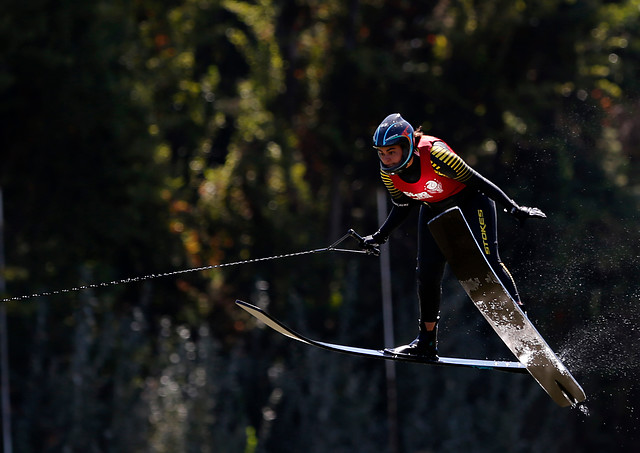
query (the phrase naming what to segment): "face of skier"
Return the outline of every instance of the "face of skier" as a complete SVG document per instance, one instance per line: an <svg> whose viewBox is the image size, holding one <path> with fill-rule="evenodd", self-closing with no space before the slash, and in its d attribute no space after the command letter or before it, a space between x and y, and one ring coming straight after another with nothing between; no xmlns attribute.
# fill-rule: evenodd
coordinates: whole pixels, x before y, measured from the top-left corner
<svg viewBox="0 0 640 453"><path fill-rule="evenodd" d="M393 144L395 145L377 147L378 156L380 160L385 167L392 167L399 164L401 162L403 155L402 149L399 144Z"/></svg>

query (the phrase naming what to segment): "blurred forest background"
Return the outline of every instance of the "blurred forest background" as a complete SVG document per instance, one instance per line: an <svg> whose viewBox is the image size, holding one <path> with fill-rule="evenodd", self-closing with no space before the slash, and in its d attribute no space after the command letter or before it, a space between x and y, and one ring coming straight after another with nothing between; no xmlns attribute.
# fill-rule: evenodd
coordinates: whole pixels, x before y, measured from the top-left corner
<svg viewBox="0 0 640 453"><path fill-rule="evenodd" d="M376 126L388 113L401 112L408 121L445 140L472 165L522 204L541 207L550 218L520 227L511 217L500 213L501 248L536 326L563 358L588 395L588 413L557 407L530 376L412 365L397 365L397 413L390 412L384 363L305 347L259 326L234 304L236 297L262 305L289 326L316 339L378 349L384 345L379 260L371 256L331 253L307 255L1 303L7 319L11 438L14 452L561 452L630 452L640 439L639 333L640 81L640 1L568 0L521 1L242 0L4 0L0 5L0 182L4 203L5 298L325 247L353 228L366 235L377 229L378 162L369 142ZM449 356L511 358L452 278L446 278L439 352ZM415 217L390 239L396 344L415 338L417 313L414 282Z"/></svg>

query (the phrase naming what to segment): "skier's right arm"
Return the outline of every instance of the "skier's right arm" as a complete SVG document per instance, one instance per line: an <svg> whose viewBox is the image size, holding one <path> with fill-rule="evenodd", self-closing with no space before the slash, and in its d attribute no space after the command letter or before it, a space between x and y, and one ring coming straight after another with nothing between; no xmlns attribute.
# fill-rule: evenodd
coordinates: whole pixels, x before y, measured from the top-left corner
<svg viewBox="0 0 640 453"><path fill-rule="evenodd" d="M391 234L398 226L404 222L410 213L412 208L412 204L400 205L394 204L386 220L375 233L364 237L364 243L368 246L375 246L384 244L388 239Z"/></svg>
<svg viewBox="0 0 640 453"><path fill-rule="evenodd" d="M413 207L419 204L404 194L395 187L390 177L381 171L381 179L389 193L393 204L392 208L386 220L374 234L365 236L364 240L366 245L377 246L385 243L394 230L407 219Z"/></svg>

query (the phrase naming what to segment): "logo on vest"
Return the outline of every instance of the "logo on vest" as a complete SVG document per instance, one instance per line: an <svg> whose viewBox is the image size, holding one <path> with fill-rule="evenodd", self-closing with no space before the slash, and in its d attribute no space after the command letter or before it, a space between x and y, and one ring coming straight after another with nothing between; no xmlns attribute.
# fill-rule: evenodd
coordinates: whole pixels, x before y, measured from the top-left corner
<svg viewBox="0 0 640 453"><path fill-rule="evenodd" d="M434 196L443 192L443 187L441 182L435 180L427 181L424 187L424 191L419 193L403 192L408 196L413 199L420 200L425 200L434 197Z"/></svg>

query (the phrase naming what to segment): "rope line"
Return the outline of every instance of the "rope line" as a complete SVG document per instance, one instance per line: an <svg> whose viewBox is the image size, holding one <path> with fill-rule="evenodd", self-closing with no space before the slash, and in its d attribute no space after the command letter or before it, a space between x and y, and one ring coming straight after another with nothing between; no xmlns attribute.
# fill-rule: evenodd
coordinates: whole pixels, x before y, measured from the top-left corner
<svg viewBox="0 0 640 453"><path fill-rule="evenodd" d="M369 252L365 250L358 250L335 248L352 234L348 233L328 247L323 248L259 258L249 259L240 261L210 265L173 271L121 279L108 282L95 283L64 289L40 292L28 295L15 296L1 299L1 302L12 302L25 300L40 297L56 295L74 292L89 289L95 289L137 282L177 275L204 271L219 268L228 267L286 258L330 251L351 253L368 254Z"/></svg>

